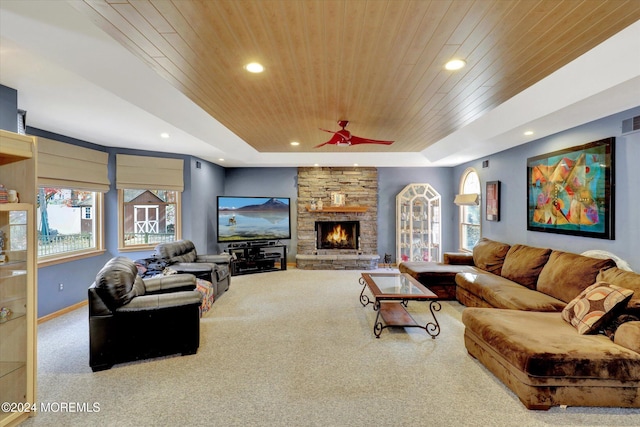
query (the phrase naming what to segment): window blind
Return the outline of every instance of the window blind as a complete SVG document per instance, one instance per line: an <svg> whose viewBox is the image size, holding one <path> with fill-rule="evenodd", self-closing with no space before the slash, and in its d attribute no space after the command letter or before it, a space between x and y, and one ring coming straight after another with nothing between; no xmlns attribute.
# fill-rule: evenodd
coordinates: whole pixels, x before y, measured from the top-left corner
<svg viewBox="0 0 640 427"><path fill-rule="evenodd" d="M182 192L184 188L183 175L184 160L180 159L164 158L118 154L116 157L116 189L153 189L178 191Z"/></svg>
<svg viewBox="0 0 640 427"><path fill-rule="evenodd" d="M110 188L110 182L108 178L108 153L83 147L39 137L38 142L37 172L38 178L38 186L65 188L102 192L107 192Z"/></svg>
<svg viewBox="0 0 640 427"><path fill-rule="evenodd" d="M464 206L479 205L480 198L480 194L470 193L468 194L459 194L455 196L454 203L459 206Z"/></svg>

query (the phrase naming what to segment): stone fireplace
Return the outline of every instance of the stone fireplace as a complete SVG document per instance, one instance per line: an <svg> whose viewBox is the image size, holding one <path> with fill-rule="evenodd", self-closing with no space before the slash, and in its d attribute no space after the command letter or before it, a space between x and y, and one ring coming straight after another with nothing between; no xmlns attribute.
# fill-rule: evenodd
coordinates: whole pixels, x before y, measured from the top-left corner
<svg viewBox="0 0 640 427"><path fill-rule="evenodd" d="M379 256L377 252L377 219L378 177L376 168L314 167L305 168L301 166L298 170L297 226L298 242L296 260L297 267L301 269L374 269L378 267ZM345 195L346 202L344 206L331 206L331 192L339 192ZM322 200L322 209L311 210L311 202ZM318 227L322 228L321 234L332 233L329 240L326 235L319 235ZM332 229L336 225L341 225L339 230ZM323 230L331 225L331 230ZM332 238L335 243L329 243Z"/></svg>

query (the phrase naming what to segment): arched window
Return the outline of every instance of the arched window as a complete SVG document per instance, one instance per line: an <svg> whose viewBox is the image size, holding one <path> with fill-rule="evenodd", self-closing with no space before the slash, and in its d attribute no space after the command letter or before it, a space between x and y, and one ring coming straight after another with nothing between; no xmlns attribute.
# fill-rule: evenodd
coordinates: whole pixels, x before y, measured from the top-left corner
<svg viewBox="0 0 640 427"><path fill-rule="evenodd" d="M481 236L481 229L480 202L481 188L478 174L472 167L465 170L461 178L460 189L460 193L456 198L456 202L460 207L459 225L460 235L460 248L464 251L472 251Z"/></svg>

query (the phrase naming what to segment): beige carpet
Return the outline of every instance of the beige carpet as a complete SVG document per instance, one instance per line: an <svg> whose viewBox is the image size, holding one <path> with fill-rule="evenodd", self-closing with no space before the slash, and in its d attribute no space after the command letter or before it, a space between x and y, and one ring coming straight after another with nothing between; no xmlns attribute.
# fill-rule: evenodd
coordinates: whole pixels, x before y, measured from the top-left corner
<svg viewBox="0 0 640 427"><path fill-rule="evenodd" d="M359 271L306 271L292 269L288 271L233 277L230 290L216 301L212 309L201 321L201 346L196 356L175 356L118 365L107 371L92 373L88 365L88 325L86 307L39 326L38 402L99 403L99 412L81 413L57 412L42 413L22 424L26 426L156 426L179 425L210 426L518 426L640 426L640 410L609 408L554 408L546 412L528 411L508 389L466 353L462 340L463 326L460 321L462 306L454 302L444 302L438 316L442 330L435 340L419 329L384 329L380 339L375 339L372 329L375 315L371 305L363 309L359 302ZM412 302L408 308L422 324L431 320L427 304Z"/></svg>

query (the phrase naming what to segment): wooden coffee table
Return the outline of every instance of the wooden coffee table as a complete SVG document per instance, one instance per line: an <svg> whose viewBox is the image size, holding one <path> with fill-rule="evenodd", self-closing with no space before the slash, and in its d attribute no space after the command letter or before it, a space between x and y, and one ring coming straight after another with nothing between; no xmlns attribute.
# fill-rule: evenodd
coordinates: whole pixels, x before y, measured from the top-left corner
<svg viewBox="0 0 640 427"><path fill-rule="evenodd" d="M417 327L423 329L434 339L440 332L440 327L435 315L435 311L440 311L441 305L436 299L437 295L406 273L361 273L360 283L363 287L360 296L360 301L364 308L369 304L373 304L373 308L377 313L373 330L375 335L378 339L383 329L390 327ZM433 321L427 323L423 326L416 322L406 309L409 301L428 301ZM373 295L373 301L364 293L367 286Z"/></svg>

